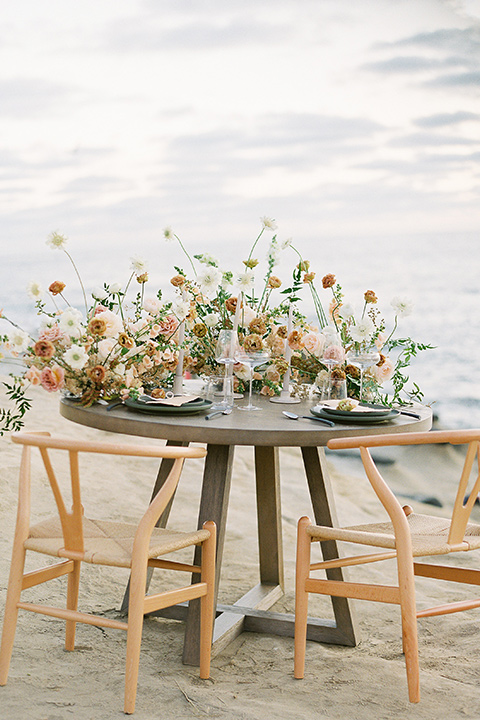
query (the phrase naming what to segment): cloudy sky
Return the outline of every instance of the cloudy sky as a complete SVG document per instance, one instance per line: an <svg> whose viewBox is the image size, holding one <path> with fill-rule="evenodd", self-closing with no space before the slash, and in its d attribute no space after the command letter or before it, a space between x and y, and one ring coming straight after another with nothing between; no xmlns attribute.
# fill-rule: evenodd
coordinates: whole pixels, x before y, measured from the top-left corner
<svg viewBox="0 0 480 720"><path fill-rule="evenodd" d="M187 0L18 0L2 4L0 31L0 230L2 248L17 252L42 244L49 231L59 229L85 248L117 245L125 252L151 247L169 224L196 249L213 251L229 242L250 243L262 214L277 218L284 237L293 236L299 244L324 239L444 232L479 232L480 228L480 0Z"/></svg>

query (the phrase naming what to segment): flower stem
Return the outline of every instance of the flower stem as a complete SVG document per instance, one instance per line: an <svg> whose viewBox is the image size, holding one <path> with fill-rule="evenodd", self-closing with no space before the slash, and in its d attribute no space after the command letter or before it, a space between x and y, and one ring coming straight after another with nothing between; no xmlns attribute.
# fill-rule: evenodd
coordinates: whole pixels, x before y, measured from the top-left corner
<svg viewBox="0 0 480 720"><path fill-rule="evenodd" d="M63 250L64 252L70 260L76 273L82 290L84 301L85 309L85 313L87 317L88 312L88 308L85 289L79 272L77 267L72 257L69 253L64 247Z"/></svg>
<svg viewBox="0 0 480 720"><path fill-rule="evenodd" d="M184 246L180 238L175 234L174 235L175 239L176 238L180 245L184 253L188 259L190 263L196 278L197 274L193 261L191 257Z"/></svg>

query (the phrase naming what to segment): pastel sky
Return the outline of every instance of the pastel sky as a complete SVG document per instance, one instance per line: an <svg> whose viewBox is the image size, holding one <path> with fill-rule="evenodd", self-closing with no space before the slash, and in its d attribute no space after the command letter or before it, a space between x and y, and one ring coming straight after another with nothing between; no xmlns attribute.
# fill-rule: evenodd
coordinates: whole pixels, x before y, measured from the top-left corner
<svg viewBox="0 0 480 720"><path fill-rule="evenodd" d="M166 224L208 251L226 242L251 242L262 214L276 218L284 235L306 240L480 230L480 0L99 0L18 0L3 5L0 17L0 235L3 248L26 249L42 242L51 230L59 229L85 246L145 247L159 239Z"/></svg>

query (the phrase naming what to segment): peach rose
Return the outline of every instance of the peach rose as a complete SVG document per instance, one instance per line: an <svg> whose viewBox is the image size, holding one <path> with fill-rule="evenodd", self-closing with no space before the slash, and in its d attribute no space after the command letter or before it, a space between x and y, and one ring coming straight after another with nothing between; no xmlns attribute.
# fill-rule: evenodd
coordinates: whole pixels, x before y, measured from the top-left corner
<svg viewBox="0 0 480 720"><path fill-rule="evenodd" d="M103 334L107 337L114 337L118 335L123 329L123 324L121 319L118 315L113 312L109 310L104 310L104 311L96 315L96 318L104 321L106 326L105 331Z"/></svg>
<svg viewBox="0 0 480 720"><path fill-rule="evenodd" d="M40 383L44 389L50 392L56 392L64 386L64 370L57 365L55 365L51 368L47 367L42 370L40 374Z"/></svg>
<svg viewBox="0 0 480 720"><path fill-rule="evenodd" d="M297 330L293 330L288 336L288 343L289 347L293 350L301 350L303 347L303 341L301 332Z"/></svg>
<svg viewBox="0 0 480 720"><path fill-rule="evenodd" d="M318 333L313 332L309 332L304 335L302 340L304 346L307 351L317 356L321 355L324 347L325 341L325 337Z"/></svg>
<svg viewBox="0 0 480 720"><path fill-rule="evenodd" d="M41 381L41 373L36 367L32 366L28 370L25 374L25 379L29 381L33 386L39 385Z"/></svg>
<svg viewBox="0 0 480 720"><path fill-rule="evenodd" d="M372 368L374 376L377 382L381 384L391 379L394 373L395 367L394 362L390 358L386 357L380 366L376 365Z"/></svg>

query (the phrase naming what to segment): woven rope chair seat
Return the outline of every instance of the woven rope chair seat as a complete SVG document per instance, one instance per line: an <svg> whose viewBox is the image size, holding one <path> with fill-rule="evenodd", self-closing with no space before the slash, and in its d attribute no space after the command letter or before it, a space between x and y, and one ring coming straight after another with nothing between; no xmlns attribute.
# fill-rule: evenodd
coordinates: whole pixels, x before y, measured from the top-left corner
<svg viewBox="0 0 480 720"><path fill-rule="evenodd" d="M84 545L84 555L83 560L90 563L130 568L131 564L131 557L134 537L139 525L132 523L87 519L83 517ZM68 552L65 548L61 526L59 519L54 518L39 523L31 527L29 537L24 543L25 549L59 557L68 557ZM210 536L209 531L202 529L191 532L181 532L160 528L154 528L151 538L148 558L155 558L204 541Z"/></svg>
<svg viewBox="0 0 480 720"><path fill-rule="evenodd" d="M468 524L466 529L463 547L449 545L447 541L450 528L450 519L411 513L407 518L410 529L414 556L418 556L444 554L461 550L475 549L480 548L480 526L472 523ZM358 525L341 528L311 525L307 527L306 532L313 540L338 540L391 549L395 549L395 537L392 523L391 522Z"/></svg>

